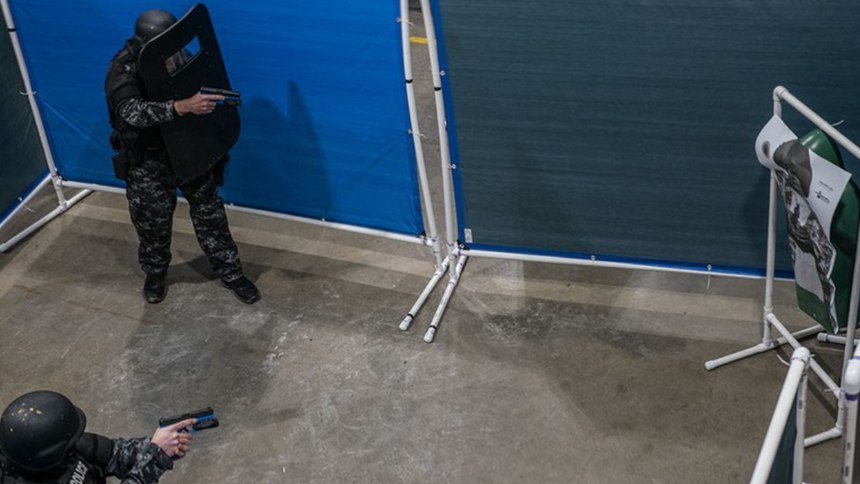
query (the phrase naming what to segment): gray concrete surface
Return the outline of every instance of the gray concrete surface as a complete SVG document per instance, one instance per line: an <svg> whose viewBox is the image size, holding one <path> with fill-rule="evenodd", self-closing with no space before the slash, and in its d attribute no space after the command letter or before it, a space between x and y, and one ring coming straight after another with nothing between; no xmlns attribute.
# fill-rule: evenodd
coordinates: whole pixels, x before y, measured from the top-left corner
<svg viewBox="0 0 860 484"><path fill-rule="evenodd" d="M96 193L0 258L0 398L4 403L24 392L45 387L66 393L89 414L89 430L113 436L150 435L158 417L210 405L216 408L223 426L197 435L193 450L162 483L254 482L319 483L734 483L749 479L787 368L782 362L790 352L778 349L708 373L703 362L759 342L764 281L481 259L470 260L433 345L421 340L442 292L439 287L408 333L396 328L433 272L432 257L425 247L237 212L228 214L248 276L260 286L264 299L250 307L239 302L213 277L196 244L184 204L177 211L169 292L163 304L147 305L141 297L142 276L135 259L136 241L121 194ZM841 442L831 441L807 450L805 478L810 482L838 482ZM427 90L426 52L416 44L416 75L424 82L420 102L431 173L438 172L431 91ZM835 413L834 398L812 377L808 420L809 433L830 429ZM794 309L791 284L778 283L778 312L796 328L812 324ZM808 342L822 364L836 374L841 360L841 348ZM53 203L49 193L0 235L5 240Z"/></svg>

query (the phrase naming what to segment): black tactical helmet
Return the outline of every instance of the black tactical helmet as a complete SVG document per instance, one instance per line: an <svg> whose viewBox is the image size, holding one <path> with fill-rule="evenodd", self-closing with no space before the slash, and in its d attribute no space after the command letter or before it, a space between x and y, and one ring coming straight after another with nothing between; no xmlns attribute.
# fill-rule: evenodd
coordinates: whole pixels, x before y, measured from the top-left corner
<svg viewBox="0 0 860 484"><path fill-rule="evenodd" d="M0 418L0 450L11 462L25 471L36 473L50 470L62 464L70 451L82 434L86 425L86 418L83 412L64 396L53 391L37 391L22 395L9 404Z"/></svg>
<svg viewBox="0 0 860 484"><path fill-rule="evenodd" d="M156 9L148 10L140 14L136 22L134 39L140 44L144 44L173 25L177 20L171 13L164 10Z"/></svg>

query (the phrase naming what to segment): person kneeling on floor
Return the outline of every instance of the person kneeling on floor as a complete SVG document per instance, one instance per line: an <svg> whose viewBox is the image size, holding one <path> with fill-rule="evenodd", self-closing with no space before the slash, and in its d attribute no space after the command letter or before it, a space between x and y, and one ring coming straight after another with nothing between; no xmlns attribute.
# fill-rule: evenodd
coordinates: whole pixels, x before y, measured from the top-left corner
<svg viewBox="0 0 860 484"><path fill-rule="evenodd" d="M90 484L105 483L108 476L118 477L125 484L145 484L156 483L165 471L172 469L174 460L185 456L191 445L191 433L183 431L195 423L195 419L188 419L157 429L151 438L110 438L85 432L86 420L84 412L63 395L52 391L34 391L21 396L11 402L0 417L0 483L31 484L53 483L64 484Z"/></svg>

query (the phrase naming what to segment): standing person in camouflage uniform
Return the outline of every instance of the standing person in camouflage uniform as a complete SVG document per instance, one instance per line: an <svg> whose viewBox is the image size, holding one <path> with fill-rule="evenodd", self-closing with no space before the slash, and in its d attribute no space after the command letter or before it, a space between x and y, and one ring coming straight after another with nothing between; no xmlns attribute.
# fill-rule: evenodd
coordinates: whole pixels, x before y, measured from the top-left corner
<svg viewBox="0 0 860 484"><path fill-rule="evenodd" d="M85 433L86 415L63 395L50 391L36 391L20 396L9 404L0 417L0 484L38 484L47 483L70 484L104 484L108 475L121 479L121 484L155 484L164 472L173 468L173 461L185 456L190 447L191 434L183 430L195 423L195 419L189 419L156 430L151 438L111 439L97 434Z"/></svg>
<svg viewBox="0 0 860 484"><path fill-rule="evenodd" d="M177 21L173 15L163 10L149 10L138 16L135 34L111 60L105 83L105 90L112 127L111 143L116 153L114 164L116 175L126 181L131 219L139 238L138 258L146 278L143 291L147 303L161 302L167 293L166 276L171 257L170 248L177 187L182 191L190 206L190 213L198 242L221 280L241 301L250 304L260 299L259 291L243 274L236 245L230 233L223 201L218 194L218 175L212 169L193 180L178 180L174 174L158 125L169 122L178 116L193 115L204 116L212 113L223 96L198 93L189 98L175 101L157 102L148 101L144 84L138 73L137 58L144 44Z"/></svg>

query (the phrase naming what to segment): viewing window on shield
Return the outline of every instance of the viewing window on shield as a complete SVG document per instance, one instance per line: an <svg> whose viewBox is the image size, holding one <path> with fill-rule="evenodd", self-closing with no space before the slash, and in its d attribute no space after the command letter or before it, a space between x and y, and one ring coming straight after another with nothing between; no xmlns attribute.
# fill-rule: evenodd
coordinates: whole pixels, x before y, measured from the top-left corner
<svg viewBox="0 0 860 484"><path fill-rule="evenodd" d="M200 44L198 38L195 36L189 43L177 52L165 60L165 65L169 74L173 75L179 71L196 56L200 53Z"/></svg>

